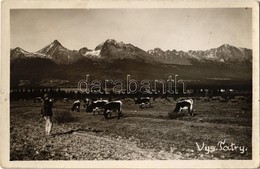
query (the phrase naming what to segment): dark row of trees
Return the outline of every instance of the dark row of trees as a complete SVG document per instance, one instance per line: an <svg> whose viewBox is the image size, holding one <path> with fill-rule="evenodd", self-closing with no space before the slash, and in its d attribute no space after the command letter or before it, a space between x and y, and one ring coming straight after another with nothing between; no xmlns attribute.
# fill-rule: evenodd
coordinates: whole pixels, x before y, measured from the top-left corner
<svg viewBox="0 0 260 169"><path fill-rule="evenodd" d="M53 98L57 99L57 100L66 98L69 99L75 99L96 98L127 98L150 97L157 98L159 97L168 99L167 98L171 97L175 99L185 96L191 97L200 96L205 97L205 96L209 97L218 96L224 96L241 95L245 95L250 94L250 91L236 91L228 89L225 90L221 89L190 89L188 90L184 93L180 92L177 94L163 93L160 91L155 92L148 94L140 93L142 92L133 93L127 94L129 93L120 93L122 94L115 93L111 91L108 93L103 92L103 94L89 93L82 93L77 90L69 90L58 88L23 88L19 89L12 89L10 92L10 96L11 100L19 100L24 99L29 100L33 100L40 97L43 97L44 94L47 93Z"/></svg>

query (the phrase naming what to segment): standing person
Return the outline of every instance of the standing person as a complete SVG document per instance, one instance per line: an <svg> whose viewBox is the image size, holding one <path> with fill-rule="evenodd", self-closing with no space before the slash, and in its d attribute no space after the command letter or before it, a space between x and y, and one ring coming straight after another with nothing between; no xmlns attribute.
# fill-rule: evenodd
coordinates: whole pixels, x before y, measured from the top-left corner
<svg viewBox="0 0 260 169"><path fill-rule="evenodd" d="M52 119L51 119L53 114L52 110L53 104L53 102L50 98L49 100L49 96L48 94L44 94L44 99L42 107L41 112L46 122L45 127L45 131L46 135L50 135L52 127Z"/></svg>

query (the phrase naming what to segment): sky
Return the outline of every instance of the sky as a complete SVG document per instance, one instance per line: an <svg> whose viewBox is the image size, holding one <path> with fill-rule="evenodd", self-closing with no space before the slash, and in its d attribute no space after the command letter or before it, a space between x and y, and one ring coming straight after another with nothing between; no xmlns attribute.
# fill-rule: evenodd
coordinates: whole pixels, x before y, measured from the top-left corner
<svg viewBox="0 0 260 169"><path fill-rule="evenodd" d="M35 52L39 50L52 42L56 39L65 47L72 50L78 50L83 47L93 49L98 45L108 39L113 39L126 43L130 43L144 50L149 50L158 47L164 50L173 50L173 49L186 51L191 50L205 50L218 47L224 44L229 44L239 47L252 48L252 10L248 8L204 8L184 9L171 8L167 9L10 9L10 28L11 48L20 47L29 52Z"/></svg>

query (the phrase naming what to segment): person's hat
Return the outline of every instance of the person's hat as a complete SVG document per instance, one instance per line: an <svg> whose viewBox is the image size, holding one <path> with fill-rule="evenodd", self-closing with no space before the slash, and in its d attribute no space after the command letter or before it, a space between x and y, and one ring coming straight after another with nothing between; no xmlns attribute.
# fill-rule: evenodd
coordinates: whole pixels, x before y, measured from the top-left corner
<svg viewBox="0 0 260 169"><path fill-rule="evenodd" d="M46 92L46 94L44 94L44 98L48 97L49 96Z"/></svg>

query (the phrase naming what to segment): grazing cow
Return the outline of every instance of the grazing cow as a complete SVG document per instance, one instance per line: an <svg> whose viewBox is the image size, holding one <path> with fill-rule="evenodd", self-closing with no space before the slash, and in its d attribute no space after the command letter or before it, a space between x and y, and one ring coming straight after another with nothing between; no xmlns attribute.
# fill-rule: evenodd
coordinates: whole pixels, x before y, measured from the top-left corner
<svg viewBox="0 0 260 169"><path fill-rule="evenodd" d="M189 113L189 115L193 116L193 99L184 99L186 100L182 100L178 102L177 103L175 109L173 110L175 113L182 112L182 110L188 109Z"/></svg>
<svg viewBox="0 0 260 169"><path fill-rule="evenodd" d="M99 116L100 114L100 113L103 109L104 111L104 107L107 102L108 104L108 100L97 100L95 101L91 101L93 102L89 105L89 109L92 110L93 115L96 113L94 112L98 112Z"/></svg>
<svg viewBox="0 0 260 169"><path fill-rule="evenodd" d="M79 112L80 110L80 100L75 100L77 101L74 101L72 108L71 106L71 111L75 111L75 110Z"/></svg>
<svg viewBox="0 0 260 169"><path fill-rule="evenodd" d="M34 99L34 103L41 102L43 102L43 99L41 97L37 97Z"/></svg>
<svg viewBox="0 0 260 169"><path fill-rule="evenodd" d="M117 117L119 120L122 112L122 103L119 99L118 101L112 101L105 104L104 109L104 115L107 120L109 114L110 116L111 117L112 112L116 111L118 115Z"/></svg>
<svg viewBox="0 0 260 169"><path fill-rule="evenodd" d="M151 107L150 98L148 97L140 97L142 98L135 99L135 104L139 104L140 108L142 108L146 106L147 106Z"/></svg>

